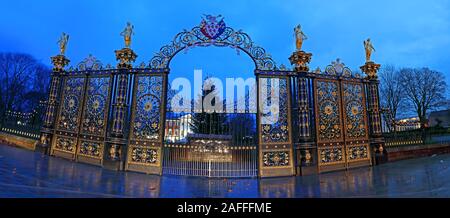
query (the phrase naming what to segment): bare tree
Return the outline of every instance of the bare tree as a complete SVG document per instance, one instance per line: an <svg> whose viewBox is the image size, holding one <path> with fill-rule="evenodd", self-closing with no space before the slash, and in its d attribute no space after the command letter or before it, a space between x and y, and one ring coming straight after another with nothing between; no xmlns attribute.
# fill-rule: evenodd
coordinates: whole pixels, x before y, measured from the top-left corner
<svg viewBox="0 0 450 218"><path fill-rule="evenodd" d="M50 71L48 67L39 62L34 58L31 55L18 53L0 53L0 80L1 84L0 89L0 115L9 110L16 110L24 112L34 109L38 104L40 100L44 99L47 93Z"/></svg>
<svg viewBox="0 0 450 218"><path fill-rule="evenodd" d="M380 72L380 96L381 104L383 108L387 109L383 114L384 119L387 127L390 132L395 131L396 119L405 100L405 92L402 83L399 71L392 65L386 65Z"/></svg>
<svg viewBox="0 0 450 218"><path fill-rule="evenodd" d="M427 113L431 110L436 109L444 105L446 100L445 95L446 88L447 84L446 84L444 75L440 72L434 71L427 68L412 69L410 68L405 68L400 70L401 84L406 94L407 102L414 110L416 112L420 122L421 128L425 128L427 125Z"/></svg>

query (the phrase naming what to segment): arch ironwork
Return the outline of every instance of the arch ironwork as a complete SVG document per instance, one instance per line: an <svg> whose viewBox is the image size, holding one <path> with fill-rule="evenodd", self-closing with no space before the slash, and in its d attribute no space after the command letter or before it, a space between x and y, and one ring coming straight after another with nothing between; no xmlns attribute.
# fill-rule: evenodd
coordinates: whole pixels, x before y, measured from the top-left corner
<svg viewBox="0 0 450 218"><path fill-rule="evenodd" d="M207 15L199 25L194 27L190 30L184 30L176 35L170 44L163 46L160 50L150 61L150 67L156 69L168 69L170 62L176 54L183 50L198 47L206 47L210 46L225 47L230 47L244 52L254 61L256 70L275 70L277 69L275 61L272 58L270 54L266 53L265 49L255 44L252 40L249 35L241 30L235 30L231 27L227 27L222 17L220 16L213 16Z"/></svg>

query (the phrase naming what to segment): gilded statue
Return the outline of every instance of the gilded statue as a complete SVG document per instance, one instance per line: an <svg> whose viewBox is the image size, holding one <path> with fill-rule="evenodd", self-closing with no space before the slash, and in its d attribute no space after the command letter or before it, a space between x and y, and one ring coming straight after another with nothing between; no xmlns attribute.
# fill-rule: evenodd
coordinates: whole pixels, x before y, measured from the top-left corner
<svg viewBox="0 0 450 218"><path fill-rule="evenodd" d="M364 41L365 52L366 58L366 62L370 62L372 51L376 51L375 50L370 40L370 38L368 38L368 39Z"/></svg>
<svg viewBox="0 0 450 218"><path fill-rule="evenodd" d="M299 25L301 24L297 25L294 29L296 41L296 49L297 51L301 51L301 46L302 48L303 41L307 39L307 37L303 32L301 29L301 25Z"/></svg>
<svg viewBox="0 0 450 218"><path fill-rule="evenodd" d="M67 44L69 39L69 35L63 32L58 42L60 49L60 54L63 55L65 54L66 46Z"/></svg>
<svg viewBox="0 0 450 218"><path fill-rule="evenodd" d="M124 36L125 45L128 49L130 47L131 41L131 36L134 35L134 26L129 22L127 22L127 24L126 28L122 31L120 35L123 36Z"/></svg>

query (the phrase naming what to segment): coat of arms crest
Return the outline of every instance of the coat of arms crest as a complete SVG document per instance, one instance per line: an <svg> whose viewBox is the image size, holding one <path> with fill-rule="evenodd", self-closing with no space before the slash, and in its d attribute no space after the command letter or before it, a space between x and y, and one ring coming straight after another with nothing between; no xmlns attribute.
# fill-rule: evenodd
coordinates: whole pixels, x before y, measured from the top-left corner
<svg viewBox="0 0 450 218"><path fill-rule="evenodd" d="M200 25L200 29L203 34L208 38L213 40L217 38L225 31L226 27L226 25L221 15L215 16L209 15L205 15Z"/></svg>

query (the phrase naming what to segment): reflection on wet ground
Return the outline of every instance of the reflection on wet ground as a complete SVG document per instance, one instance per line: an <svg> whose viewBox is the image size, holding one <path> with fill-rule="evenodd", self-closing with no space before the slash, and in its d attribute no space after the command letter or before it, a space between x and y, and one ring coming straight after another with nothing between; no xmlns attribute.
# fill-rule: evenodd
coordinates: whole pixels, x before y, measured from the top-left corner
<svg viewBox="0 0 450 218"><path fill-rule="evenodd" d="M0 197L151 197L277 197L450 197L450 155L441 155L396 162L370 168L363 168L317 175L298 177L289 177L265 179L211 179L194 177L158 176L148 175L130 172L118 172L106 170L101 168L43 155L29 151L3 145L0 145Z"/></svg>

